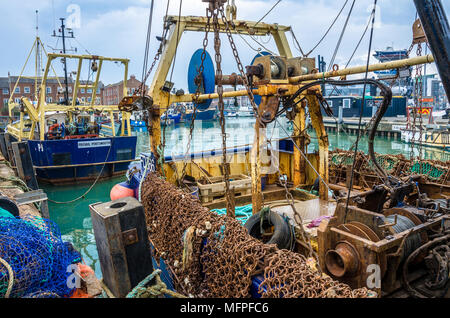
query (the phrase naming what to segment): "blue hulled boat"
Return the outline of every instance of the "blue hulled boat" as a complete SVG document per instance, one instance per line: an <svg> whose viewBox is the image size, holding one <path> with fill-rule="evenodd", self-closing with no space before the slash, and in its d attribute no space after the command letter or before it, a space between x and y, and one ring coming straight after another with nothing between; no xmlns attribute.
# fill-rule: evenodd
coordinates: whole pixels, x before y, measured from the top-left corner
<svg viewBox="0 0 450 318"><path fill-rule="evenodd" d="M9 135L10 142L27 140L29 147L37 179L55 184L94 180L125 174L129 163L135 159L137 137L131 134L130 113L120 110L118 105L101 105L101 99L97 97L100 71L104 61L123 63L125 67L123 96L127 96L127 73L128 59L112 58L97 56L57 54L52 53L47 55L47 62L44 74L39 80L39 93L36 101L30 101L28 97L20 96L14 96L14 90L9 100L9 111L10 117L16 109L20 109L20 119L6 126L5 132ZM78 69L81 69L82 61L88 62L96 76L93 82L80 81L80 71L73 82L57 88L58 92L64 96L58 103L51 103L52 99L48 96L54 88L48 74L53 62L61 59L72 59L78 62ZM80 89L92 91L92 95L90 99L78 98L77 94Z"/></svg>

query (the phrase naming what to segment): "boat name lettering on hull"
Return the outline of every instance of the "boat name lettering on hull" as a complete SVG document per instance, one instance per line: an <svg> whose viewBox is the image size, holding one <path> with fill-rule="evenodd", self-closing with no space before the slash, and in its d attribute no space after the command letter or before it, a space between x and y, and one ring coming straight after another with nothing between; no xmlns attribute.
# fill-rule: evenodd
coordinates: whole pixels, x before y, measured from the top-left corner
<svg viewBox="0 0 450 318"><path fill-rule="evenodd" d="M101 141L95 140L91 140L93 141L79 141L78 144L78 148L84 148L101 147L109 147L111 144L111 140L99 140Z"/></svg>

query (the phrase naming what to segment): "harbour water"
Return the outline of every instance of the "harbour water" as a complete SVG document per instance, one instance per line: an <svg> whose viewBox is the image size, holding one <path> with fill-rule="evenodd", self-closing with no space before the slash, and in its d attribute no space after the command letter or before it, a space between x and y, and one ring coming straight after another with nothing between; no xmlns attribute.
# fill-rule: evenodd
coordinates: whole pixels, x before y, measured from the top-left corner
<svg viewBox="0 0 450 318"><path fill-rule="evenodd" d="M60 227L64 239L72 242L75 248L80 251L85 262L95 270L97 276L101 278L101 273L90 216L88 205L97 202L105 202L110 200L109 194L112 187L117 183L125 180L125 176L103 181L99 181L93 189L82 199L68 205L49 202L50 216ZM194 152L216 149L220 149L222 141L219 122L196 122L190 149ZM251 144L253 140L255 118L228 118L226 122L227 140L227 147L239 146ZM165 131L166 139L165 155L185 154L189 133L189 125L180 124L176 126L168 126ZM85 184L65 186L52 186L43 184L40 185L52 200L59 201L69 201L82 195L91 184ZM409 158L412 149L409 145L397 140L376 137L375 144L375 151L384 154L403 154ZM337 148L348 149L356 141L356 136L343 133L337 134L329 132L330 150ZM281 138L286 136L285 131L278 126L283 125L286 132L291 133L293 128L286 124L286 118L280 118L277 123L269 125L266 134L269 138ZM450 153L437 149L423 147L423 158L446 161L450 159ZM138 145L137 154L149 150L149 138L147 132L136 132ZM312 152L318 148L314 132L310 130L311 143L307 151ZM367 152L367 137L362 137L357 148ZM418 156L418 150L415 146L413 152Z"/></svg>

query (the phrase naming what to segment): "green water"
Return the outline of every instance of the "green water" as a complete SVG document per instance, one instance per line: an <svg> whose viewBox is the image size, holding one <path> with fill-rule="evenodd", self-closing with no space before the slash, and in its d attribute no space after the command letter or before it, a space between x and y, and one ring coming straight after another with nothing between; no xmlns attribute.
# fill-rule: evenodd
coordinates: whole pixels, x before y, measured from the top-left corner
<svg viewBox="0 0 450 318"><path fill-rule="evenodd" d="M119 177L106 181L100 181L85 198L69 205L64 205L49 203L50 218L58 224L65 240L72 242L75 248L80 251L86 264L94 269L98 277L101 277L101 273L89 211L89 204L110 201L109 192L114 185L125 180L125 177ZM221 139L219 121L197 124L193 134L192 144L190 149L195 152L204 150L221 149ZM251 118L228 118L226 128L227 134L227 146L240 146L252 143L254 133L253 129L255 120ZM182 154L186 152L189 132L189 127L182 124L166 128L166 155ZM51 199L59 201L69 201L83 194L91 184L86 184L66 186L51 186L42 184L41 186ZM379 153L403 154L409 157L411 150L410 146L400 141L377 137L375 141L375 151ZM337 148L347 149L356 141L356 136L350 136L344 133L339 134L329 133L330 150ZM279 128L280 124L291 134L292 128L287 125L285 118L281 118L278 123L269 125L267 132L268 137L276 138L285 137L285 132ZM450 160L450 153L424 147L423 157L438 160ZM137 146L137 154L142 151L148 151L148 134L144 132L136 132L138 137ZM318 148L314 132L310 130L311 143L307 151L312 152ZM363 137L359 144L359 148L367 153L367 137ZM414 154L418 154L417 149Z"/></svg>

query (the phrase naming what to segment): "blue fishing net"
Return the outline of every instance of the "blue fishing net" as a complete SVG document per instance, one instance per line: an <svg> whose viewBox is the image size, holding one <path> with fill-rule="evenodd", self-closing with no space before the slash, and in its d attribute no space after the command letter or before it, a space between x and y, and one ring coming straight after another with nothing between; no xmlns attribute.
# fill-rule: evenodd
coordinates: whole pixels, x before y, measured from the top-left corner
<svg viewBox="0 0 450 318"><path fill-rule="evenodd" d="M55 297L66 297L71 295L75 288L68 282L73 275L70 265L81 261L81 255L67 242L63 242L59 229L55 223L50 220L31 216L26 216L21 218L7 217L0 217L0 257L8 263L12 269L14 274L13 285L9 297ZM0 263L0 297L5 297L10 281L10 276L6 267Z"/></svg>

